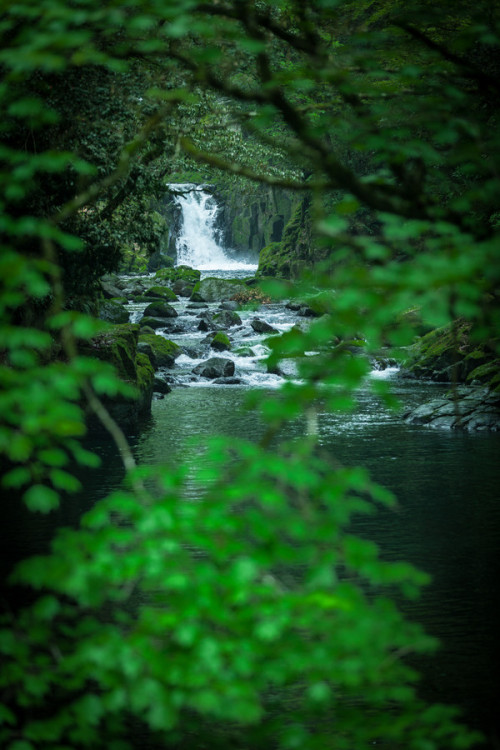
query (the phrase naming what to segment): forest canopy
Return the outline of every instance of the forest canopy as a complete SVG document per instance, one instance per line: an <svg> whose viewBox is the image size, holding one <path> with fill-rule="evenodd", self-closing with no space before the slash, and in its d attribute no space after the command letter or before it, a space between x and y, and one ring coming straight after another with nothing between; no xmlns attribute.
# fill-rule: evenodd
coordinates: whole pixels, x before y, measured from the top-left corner
<svg viewBox="0 0 500 750"><path fill-rule="evenodd" d="M382 562L375 545L347 533L352 516L395 501L361 469L334 465L317 450L314 433L292 443L280 442L280 426L301 415L312 415L319 399L331 409L342 408L365 377L366 367L337 342L363 339L368 350L411 343L415 335L413 310L424 328L469 322L473 339L498 357L500 141L499 115L500 11L489 0L400 3L396 0L229 1L151 0L97 3L93 0L21 0L2 4L0 66L0 218L1 250L0 451L5 501L22 503L32 512L49 513L79 490L74 464L92 468L100 459L84 447L86 401L102 415L101 397L132 392L112 369L80 351L103 326L78 308L95 294L100 276L118 267L125 246L157 249L161 230L153 214L173 176L194 175L200 183L214 176L237 190L254 182L303 195L312 238L303 282L270 284L272 294L315 295L324 314L307 329L273 339L270 367L285 357L318 352L302 362L301 380L276 395L255 398L268 429L262 444L214 438L208 449L213 466L198 475L200 502L183 501L188 466L137 467L121 430L104 416L121 450L127 475L122 489L99 501L76 528L59 531L48 554L20 562L10 574L9 584L30 592L22 608L6 592L0 624L0 744L9 750L133 747L137 725L146 729L151 747L194 747L367 748L376 743L415 750L472 747L480 738L457 722L453 708L427 704L418 696L416 672L402 657L432 651L436 642L402 616L387 592L415 596L427 577L407 564ZM295 586L284 586L278 572L288 565L301 570ZM381 399L391 397L378 382Z"/></svg>

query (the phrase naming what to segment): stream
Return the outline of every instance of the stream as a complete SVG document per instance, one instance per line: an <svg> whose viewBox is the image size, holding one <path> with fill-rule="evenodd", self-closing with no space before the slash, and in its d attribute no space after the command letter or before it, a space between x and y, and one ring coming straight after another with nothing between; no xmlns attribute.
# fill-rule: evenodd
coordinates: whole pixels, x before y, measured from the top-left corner
<svg viewBox="0 0 500 750"><path fill-rule="evenodd" d="M374 479L394 492L398 500L397 510L381 510L377 515L357 519L351 531L378 542L385 559L409 561L433 576L419 601L399 602L407 615L423 624L427 631L441 640L443 646L436 655L421 660L417 666L423 674L422 693L430 700L459 705L468 723L482 730L489 739L485 747L498 749L500 709L498 683L500 648L498 627L500 566L498 553L500 533L499 464L500 434L431 429L404 423L399 412L385 408L370 389L370 378L388 378L403 408L415 406L440 394L444 386L398 379L396 370L372 371L358 397L358 407L351 413L320 413L318 440L323 449L347 465L365 465ZM228 330L233 350L219 355L233 360L239 383L223 386L193 375L192 368L211 355L196 356L195 347L206 334L197 330L201 310L185 298L173 303L178 313L172 324L178 329L163 334L188 350L178 358L174 368L161 373L174 381L171 393L153 400L151 418L128 438L139 463L158 464L182 454L184 461L203 462L202 441L214 433L257 440L264 430L256 412L244 408L249 389L276 389L285 379L267 372L263 359L267 351L263 337L251 329L251 320L257 315L281 332L293 327L301 318L281 304L264 305L259 311L238 311L242 324ZM102 468L85 473L85 488L76 502L66 503L49 517L6 509L3 558L24 556L44 550L55 526L76 525L79 515L121 482L123 469L115 448L106 435L94 434L88 446L103 457ZM256 266L247 259L239 260L219 247L215 230L214 205L198 194L195 199L188 196L184 223L179 239L179 259L201 269L202 275L234 278L252 275ZM287 427L286 438L304 433L305 422L298 420ZM131 321L140 320L145 303L129 305ZM252 350L250 356L232 353L242 345ZM219 303L210 303L206 309L216 309Z"/></svg>
<svg viewBox="0 0 500 750"><path fill-rule="evenodd" d="M500 611L498 583L500 576L498 545L500 534L500 505L498 495L500 434L496 433L469 433L404 424L399 412L386 409L370 389L370 378L388 378L403 408L414 407L441 394L446 386L399 379L395 369L372 370L358 396L358 407L351 413L319 413L319 442L322 448L345 464L366 466L374 479L394 492L398 500L397 510L382 510L373 517L358 517L351 530L378 543L385 559L408 561L432 575L432 581L419 600L398 602L409 618L422 622L427 631L442 641L440 652L416 664L423 675L422 691L429 700L461 706L468 723L480 729L490 738L496 737L500 709L497 685L500 665L500 648L495 613ZM215 433L258 440L265 431L256 412L245 409L245 398L250 388L277 389L284 378L267 372L263 361L266 351L264 336L256 334L249 324L256 315L283 332L301 319L280 304L263 306L258 312L238 311L243 325L228 330L234 348L246 345L255 352L248 358L225 352L220 355L233 360L240 384L220 385L193 375L192 370L202 359L183 354L170 372L176 383L171 393L153 401L151 418L140 433L130 437L139 463L157 464L180 457L198 465L203 461L202 441ZM174 323L185 332L167 336L188 349L207 334L196 331L200 310L190 308L187 299L174 303L179 314ZM123 473L116 456L109 456L105 469L87 481L87 497L94 497L115 488ZM285 438L303 434L306 420L300 420L286 427ZM236 276L235 272L209 270L201 275ZM131 319L140 318L143 305L131 310ZM497 747L493 738L485 747ZM208 309L216 309L219 303L210 303ZM105 443L99 450L111 450Z"/></svg>

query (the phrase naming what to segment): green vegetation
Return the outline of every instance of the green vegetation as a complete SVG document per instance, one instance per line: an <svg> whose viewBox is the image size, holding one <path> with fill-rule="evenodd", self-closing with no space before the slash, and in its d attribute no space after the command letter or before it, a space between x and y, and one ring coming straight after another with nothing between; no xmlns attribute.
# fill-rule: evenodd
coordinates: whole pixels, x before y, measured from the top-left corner
<svg viewBox="0 0 500 750"><path fill-rule="evenodd" d="M417 674L404 657L432 652L437 643L398 611L390 596L416 597L427 577L403 562L385 563L374 544L348 532L352 517L395 501L360 468L340 466L320 454L314 432L290 444L280 441L281 425L306 414L312 427L318 398L331 410L346 407L366 374L367 361L336 342L362 342L367 353L412 343L415 327L404 313L418 307L424 329L465 321L475 348L489 346L498 357L500 138L498 102L500 11L488 0L402 3L397 1L225 2L22 1L4 6L1 20L0 302L2 314L0 365L0 445L4 491L33 512L49 513L81 487L70 466L94 467L99 459L82 446L88 409L104 423L120 449L127 475L122 488L96 503L77 528L59 530L48 554L20 562L8 580L31 591L32 603L16 610L7 591L0 623L0 745L8 750L137 747L129 727L138 725L153 747L274 747L284 750L367 750L375 744L408 750L463 749L479 741L447 706L429 705L417 695ZM153 373L144 355L136 356L137 326L103 329L102 323L71 308L77 294L92 293L101 274L116 269L134 244L154 253L165 230L154 217L168 180L193 172L234 192L241 181L295 192L301 199L283 240L295 266L308 271L292 293L303 302L320 294L322 314L305 333L297 329L271 339L270 369L289 356L298 357L299 379L273 396L259 391L251 396L268 429L261 443L214 438L207 447L208 466L137 467L125 437L101 401L137 396L137 385L149 384ZM156 278L193 287L200 273L171 268L159 270ZM267 281L270 296L290 295L290 284ZM198 483L198 502L185 502L187 480ZM140 336L158 350L159 336ZM390 398L378 380L380 398ZM292 585L285 571L297 571Z"/></svg>

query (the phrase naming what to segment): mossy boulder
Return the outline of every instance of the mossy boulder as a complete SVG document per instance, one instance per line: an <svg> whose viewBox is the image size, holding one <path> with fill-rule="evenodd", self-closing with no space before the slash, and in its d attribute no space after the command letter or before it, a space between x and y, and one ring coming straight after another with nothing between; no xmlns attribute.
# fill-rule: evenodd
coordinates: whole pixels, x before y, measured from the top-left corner
<svg viewBox="0 0 500 750"><path fill-rule="evenodd" d="M154 285L145 291L143 297L146 298L150 298L161 299L168 302L177 301L178 297L170 287Z"/></svg>
<svg viewBox="0 0 500 750"><path fill-rule="evenodd" d="M174 268L163 268L158 270L155 275L155 280L165 281L173 284L175 282L179 280L192 283L193 285L198 282L201 276L201 272L198 270L185 265L180 265Z"/></svg>
<svg viewBox="0 0 500 750"><path fill-rule="evenodd" d="M429 379L439 382L453 382L464 383L476 380L497 387L500 380L499 360L496 354L495 342L479 346L474 343L472 324L464 320L457 320L447 326L431 331L420 338L409 350L409 356L404 365L404 372L416 377Z"/></svg>
<svg viewBox="0 0 500 750"><path fill-rule="evenodd" d="M102 320L110 323L119 324L127 323L129 320L129 313L124 305L124 304L113 299L99 300L99 318Z"/></svg>
<svg viewBox="0 0 500 750"><path fill-rule="evenodd" d="M173 342L161 336L154 334L141 334L138 341L142 344L148 344L153 351L155 364L156 367L173 367L175 360L182 352L181 348Z"/></svg>
<svg viewBox="0 0 500 750"><path fill-rule="evenodd" d="M230 279L224 279L208 277L203 279L196 284L191 295L191 300L201 302L220 302L231 299L241 289L244 282L240 280Z"/></svg>
<svg viewBox="0 0 500 750"><path fill-rule="evenodd" d="M166 318L158 318L150 316L144 316L140 321L140 325L141 329L146 327L155 330L161 328L165 328L169 326L170 320Z"/></svg>
<svg viewBox="0 0 500 750"><path fill-rule="evenodd" d="M144 317L150 316L164 318L173 318L178 316L178 314L174 307L173 307L167 302L158 300L153 302L152 302L145 308L144 313Z"/></svg>
<svg viewBox="0 0 500 750"><path fill-rule="evenodd" d="M113 326L95 336L89 341L80 343L80 353L89 356L112 365L120 379L135 388L135 396L127 397L121 394L101 398L111 415L120 425L127 427L135 425L140 417L150 412L154 373L149 359L137 350L139 330L139 325L127 323ZM95 419L89 411L87 416L91 428L97 424Z"/></svg>
<svg viewBox="0 0 500 750"><path fill-rule="evenodd" d="M231 348L231 343L229 337L223 332L219 331L214 334L211 338L210 345L211 348L217 351L229 351Z"/></svg>

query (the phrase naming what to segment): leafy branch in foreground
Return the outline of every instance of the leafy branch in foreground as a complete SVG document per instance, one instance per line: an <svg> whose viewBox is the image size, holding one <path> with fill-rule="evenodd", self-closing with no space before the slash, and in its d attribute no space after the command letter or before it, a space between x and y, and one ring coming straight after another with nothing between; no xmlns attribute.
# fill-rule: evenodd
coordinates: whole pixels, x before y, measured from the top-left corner
<svg viewBox="0 0 500 750"><path fill-rule="evenodd" d="M0 623L0 651L5 666L0 677L0 741L8 750L139 747L143 739L158 747L253 747L365 749L377 743L413 750L471 747L479 737L457 723L453 709L423 703L416 693L417 674L404 662L405 655L431 653L437 644L398 612L389 595L416 596L427 578L405 563L383 563L374 544L348 533L353 516L395 501L359 468L345 468L320 452L314 437L314 411L320 398L333 410L347 404L367 369L344 342L361 334L370 345L406 342L413 332L396 317L416 301L433 324L461 312L483 327L482 337L490 336L499 314L492 300L498 288L497 229L492 217L498 189L498 136L489 126L476 91L461 93L462 76L455 68L444 71L417 46L411 48L417 73L390 55L407 53L407 37L391 38L392 29L345 32L353 18L337 3L191 3L73 3L48 0L43 5L22 1L5 13L2 30L10 46L0 57L5 79L0 92L7 145L3 148L1 294L3 332L0 446L7 470L3 486L18 500L18 489L32 511L47 512L78 485L69 469L71 457L89 466L98 460L78 442L86 428L80 398L89 380L100 393L128 392L114 372L89 357L63 357L54 329L87 340L97 331L93 319L62 310L60 264L52 248L76 258L82 242L47 219L63 204L67 215L93 197L99 186L121 189L109 168L97 181L58 200L49 192L68 168L67 149L26 150L31 124L39 137L55 118L40 102L14 106L15 88L56 71L61 75L126 70L138 59L156 73L166 97L180 70L171 60L187 62L185 89L208 86L229 98L242 118L249 100L258 109L251 132L269 144L269 129L279 126L296 147L288 151L295 169L309 172L317 189L318 232L328 258L314 275L316 302L323 313L305 335L297 330L271 341L271 361L317 351L301 361L302 383L288 384L276 398L259 398L267 431L264 442L212 440L204 467L196 474L197 502L186 497L193 466L129 468L125 485L94 505L77 528L57 532L49 554L20 562L9 582L31 588L33 603L14 612L7 606ZM353 196L376 212L377 234L351 233L349 221L359 208ZM312 435L289 443L279 442L282 424L307 416ZM8 117L27 115L20 142ZM347 193L336 203L319 188L326 184ZM44 180L50 211L30 199L42 195L38 180ZM76 155L71 168L85 180L89 169ZM206 158L225 168L229 160L223 151ZM123 177L138 153L123 156ZM235 54L221 60L220 47ZM247 174L261 174L251 163ZM324 108L309 107L317 98Z"/></svg>

